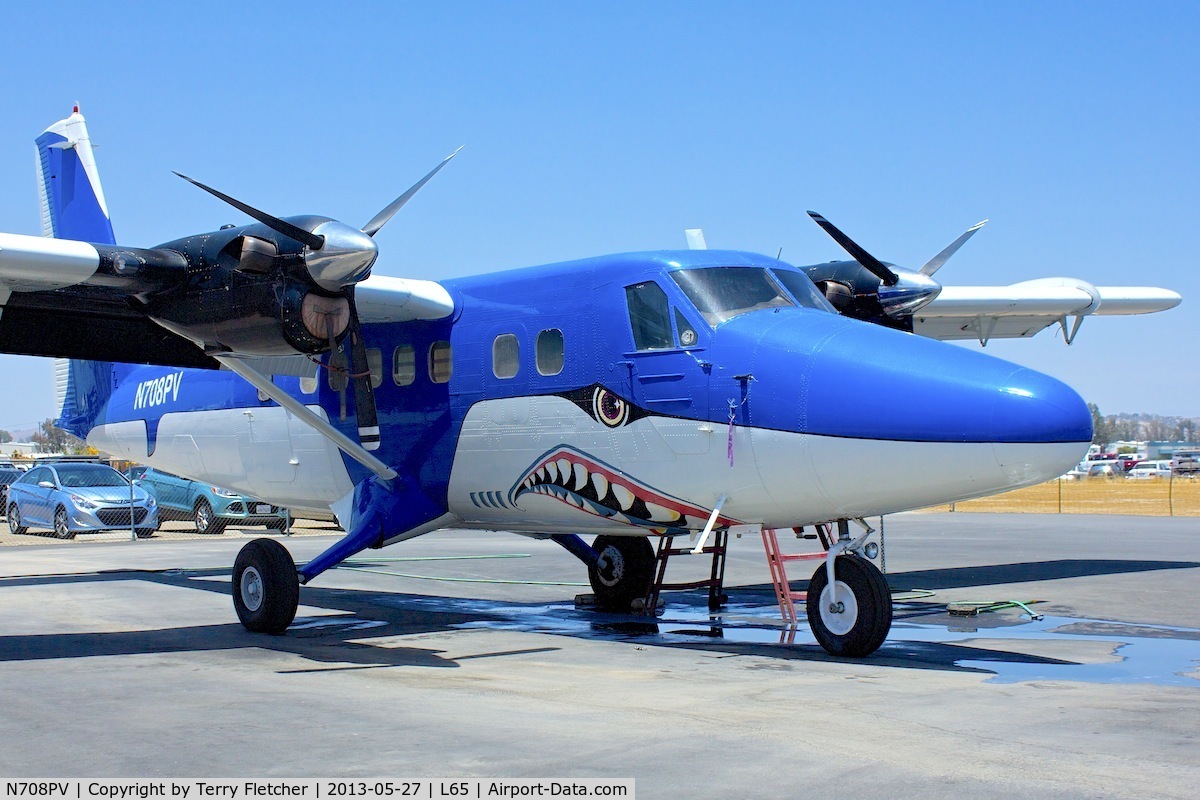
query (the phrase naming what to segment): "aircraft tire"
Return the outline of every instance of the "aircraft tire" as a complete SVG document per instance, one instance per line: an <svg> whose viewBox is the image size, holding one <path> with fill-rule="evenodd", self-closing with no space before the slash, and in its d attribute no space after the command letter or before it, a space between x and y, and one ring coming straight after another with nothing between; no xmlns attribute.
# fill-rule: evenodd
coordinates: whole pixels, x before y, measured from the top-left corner
<svg viewBox="0 0 1200 800"><path fill-rule="evenodd" d="M854 658L862 658L874 653L887 637L892 621L892 606L890 590L884 576L867 560L853 554L836 557L835 572L838 583L838 598L844 610L837 612L830 609L827 573L824 562L817 569L809 583L806 613L812 631L819 644L831 655Z"/></svg>
<svg viewBox="0 0 1200 800"><path fill-rule="evenodd" d="M645 537L601 536L595 539L592 546L600 556L600 562L588 570L589 580L599 606L628 611L633 600L645 597L652 581L655 561L654 549Z"/></svg>
<svg viewBox="0 0 1200 800"><path fill-rule="evenodd" d="M294 561L286 548L274 539L258 538L245 545L236 557L232 579L233 602L239 619L247 631L277 635L284 633L295 617L299 599L299 579Z"/></svg>
<svg viewBox="0 0 1200 800"><path fill-rule="evenodd" d="M197 532L201 534L219 534L224 531L227 521L216 516L213 512L211 505L205 499L200 499L196 504L194 510L194 519Z"/></svg>
<svg viewBox="0 0 1200 800"><path fill-rule="evenodd" d="M18 535L25 534L28 529L21 524L21 515L16 502L9 505L7 517L8 517L8 524L10 531L13 535Z"/></svg>

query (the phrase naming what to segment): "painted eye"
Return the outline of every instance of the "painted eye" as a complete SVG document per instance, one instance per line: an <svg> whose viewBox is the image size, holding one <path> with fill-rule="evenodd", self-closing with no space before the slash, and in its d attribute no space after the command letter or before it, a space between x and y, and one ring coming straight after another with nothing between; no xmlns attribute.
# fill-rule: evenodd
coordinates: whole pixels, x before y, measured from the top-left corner
<svg viewBox="0 0 1200 800"><path fill-rule="evenodd" d="M624 399L601 387L596 387L593 397L593 407L594 417L608 427L615 428L625 424L628 420L629 414L629 408Z"/></svg>

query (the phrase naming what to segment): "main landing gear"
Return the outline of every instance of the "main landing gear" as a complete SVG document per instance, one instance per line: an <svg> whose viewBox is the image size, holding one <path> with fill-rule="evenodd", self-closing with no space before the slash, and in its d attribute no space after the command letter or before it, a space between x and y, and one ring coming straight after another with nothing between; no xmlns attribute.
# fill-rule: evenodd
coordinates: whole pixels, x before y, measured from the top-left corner
<svg viewBox="0 0 1200 800"><path fill-rule="evenodd" d="M589 581L595 595L597 604L603 607L628 611L633 601L647 596L654 574L655 555L653 547L645 537L626 537L601 535L596 538L592 546L597 555L595 563L588 568Z"/></svg>
<svg viewBox="0 0 1200 800"><path fill-rule="evenodd" d="M287 549L274 539L261 538L253 540L243 547L236 558L232 578L233 601L239 620L248 631L259 633L282 634L295 618L299 600L299 577L295 563Z"/></svg>

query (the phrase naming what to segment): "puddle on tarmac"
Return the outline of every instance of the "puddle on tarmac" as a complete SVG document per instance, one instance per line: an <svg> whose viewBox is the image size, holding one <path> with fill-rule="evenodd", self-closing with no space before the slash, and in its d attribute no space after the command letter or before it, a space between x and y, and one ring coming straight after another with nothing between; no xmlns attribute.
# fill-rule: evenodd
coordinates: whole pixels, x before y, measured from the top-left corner
<svg viewBox="0 0 1200 800"><path fill-rule="evenodd" d="M894 624L878 655L893 661L921 657L921 650L930 646L959 646L970 650L970 657L959 659L950 654L947 661L959 667L994 673L988 682L1007 683L1047 680L1095 683L1173 685L1200 689L1200 630L1051 616L1036 621L1012 611L961 618L939 613L942 606L897 604ZM708 612L704 598L694 598L696 605L669 601L657 617L613 614L564 603L525 605L473 599L408 596L395 601L404 606L427 612L457 613L479 618L454 628L505 630L674 646L688 641L717 640L729 644L774 645L783 648L817 645L805 623L790 629L782 625L776 605L732 603L720 612ZM1076 661L1079 655L1050 657L1022 651L1022 642L1031 642L1030 651L1044 649L1044 643L1072 652L1105 653L1105 661ZM996 653L996 658L980 657L982 650Z"/></svg>

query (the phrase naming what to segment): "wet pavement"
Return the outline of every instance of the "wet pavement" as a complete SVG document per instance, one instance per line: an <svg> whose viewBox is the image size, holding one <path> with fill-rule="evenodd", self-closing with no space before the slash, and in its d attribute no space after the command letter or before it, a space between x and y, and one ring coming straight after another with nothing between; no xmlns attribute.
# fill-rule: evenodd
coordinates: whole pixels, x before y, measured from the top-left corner
<svg viewBox="0 0 1200 800"><path fill-rule="evenodd" d="M1200 774L1200 541L1195 520L945 514L887 518L885 558L897 601L891 635L875 656L858 662L831 658L814 642L806 626L783 626L757 541L734 541L729 559L730 604L711 613L701 593L669 593L658 615L611 614L574 604L587 579L575 559L548 542L477 532L444 532L361 557L304 588L298 622L282 637L251 636L236 623L228 596L228 568L243 541L201 540L0 548L0 742L0 773L7 777L399 776L634 777L641 797L775 797L787 792L820 796L1190 797ZM1039 620L1015 605L969 617L948 614L948 603L1020 600ZM309 535L286 542L299 561L310 558L333 540Z"/></svg>

